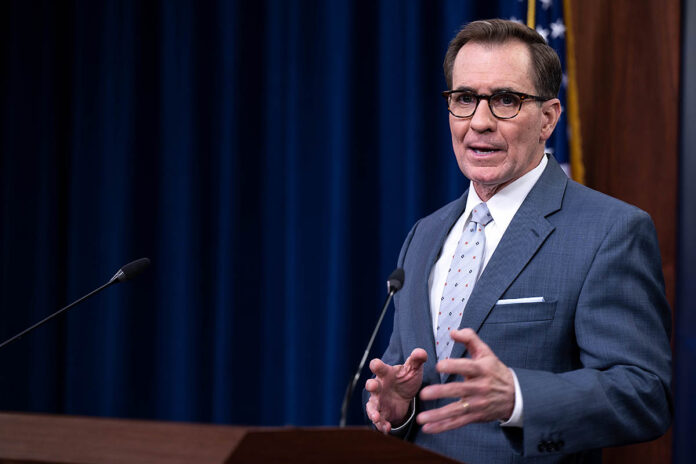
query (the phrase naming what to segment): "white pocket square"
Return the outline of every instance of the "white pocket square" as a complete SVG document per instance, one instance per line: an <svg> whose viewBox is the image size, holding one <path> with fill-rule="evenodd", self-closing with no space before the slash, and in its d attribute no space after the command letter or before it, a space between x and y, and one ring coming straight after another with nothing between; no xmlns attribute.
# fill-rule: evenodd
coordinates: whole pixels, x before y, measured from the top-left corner
<svg viewBox="0 0 696 464"><path fill-rule="evenodd" d="M515 304L534 303L538 303L545 302L544 297L528 297L524 298L504 299L498 300L496 304L499 305Z"/></svg>

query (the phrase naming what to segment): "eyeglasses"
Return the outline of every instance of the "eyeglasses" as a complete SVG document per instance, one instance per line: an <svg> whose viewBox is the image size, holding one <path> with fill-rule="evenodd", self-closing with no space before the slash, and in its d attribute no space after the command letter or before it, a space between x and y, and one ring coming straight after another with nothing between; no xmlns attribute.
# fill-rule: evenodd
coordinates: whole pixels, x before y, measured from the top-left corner
<svg viewBox="0 0 696 464"><path fill-rule="evenodd" d="M524 102L531 101L547 101L551 99L518 92L510 91L502 91L494 93L490 95L479 95L467 90L450 90L442 92L443 97L447 100L448 110L452 115L458 118L469 118L473 116L481 100L487 100L491 112L497 119L511 119L518 115Z"/></svg>

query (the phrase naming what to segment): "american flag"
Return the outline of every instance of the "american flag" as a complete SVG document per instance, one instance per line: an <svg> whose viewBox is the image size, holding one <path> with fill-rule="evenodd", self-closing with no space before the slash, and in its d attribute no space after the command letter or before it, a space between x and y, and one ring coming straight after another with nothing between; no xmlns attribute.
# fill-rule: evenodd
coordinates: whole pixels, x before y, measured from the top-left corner
<svg viewBox="0 0 696 464"><path fill-rule="evenodd" d="M581 182L583 178L582 165L580 158L579 141L579 123L577 119L577 108L568 105L569 85L574 85L569 79L569 56L566 49L568 29L564 18L568 18L568 12L564 15L564 0L500 0L501 17L506 18L526 24L536 30L559 55L563 72L563 80L558 97L562 106L562 115L552 136L547 142L546 151L554 155L568 175ZM572 137L576 137L577 146L574 150L571 163L571 141Z"/></svg>

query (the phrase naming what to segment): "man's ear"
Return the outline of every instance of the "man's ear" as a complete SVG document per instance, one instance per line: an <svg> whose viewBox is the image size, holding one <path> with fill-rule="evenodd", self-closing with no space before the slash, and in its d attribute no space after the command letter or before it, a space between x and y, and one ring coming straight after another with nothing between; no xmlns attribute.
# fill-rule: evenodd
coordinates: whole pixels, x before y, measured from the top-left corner
<svg viewBox="0 0 696 464"><path fill-rule="evenodd" d="M540 142L544 142L549 139L559 120L561 113L561 104L559 99L555 98L542 103L542 123L540 135Z"/></svg>

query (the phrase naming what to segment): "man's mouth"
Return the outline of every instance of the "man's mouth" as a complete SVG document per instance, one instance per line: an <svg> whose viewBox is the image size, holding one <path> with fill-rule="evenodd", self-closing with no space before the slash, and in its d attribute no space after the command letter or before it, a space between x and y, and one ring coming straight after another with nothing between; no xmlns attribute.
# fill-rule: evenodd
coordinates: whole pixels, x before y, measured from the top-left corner
<svg viewBox="0 0 696 464"><path fill-rule="evenodd" d="M469 149L473 151L476 154L484 155L493 153L499 151L500 151L500 149L496 147L486 146L469 146Z"/></svg>

